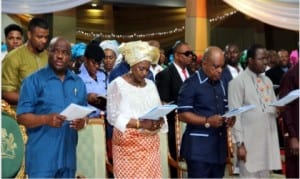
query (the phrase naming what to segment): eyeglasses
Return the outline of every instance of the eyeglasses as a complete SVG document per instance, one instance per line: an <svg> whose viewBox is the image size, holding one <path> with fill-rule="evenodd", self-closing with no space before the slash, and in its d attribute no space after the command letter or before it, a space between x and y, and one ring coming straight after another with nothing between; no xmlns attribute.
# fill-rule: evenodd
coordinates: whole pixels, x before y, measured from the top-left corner
<svg viewBox="0 0 300 179"><path fill-rule="evenodd" d="M185 52L177 52L177 53L185 55L186 57L190 57L188 56L195 54L191 51L187 51Z"/></svg>

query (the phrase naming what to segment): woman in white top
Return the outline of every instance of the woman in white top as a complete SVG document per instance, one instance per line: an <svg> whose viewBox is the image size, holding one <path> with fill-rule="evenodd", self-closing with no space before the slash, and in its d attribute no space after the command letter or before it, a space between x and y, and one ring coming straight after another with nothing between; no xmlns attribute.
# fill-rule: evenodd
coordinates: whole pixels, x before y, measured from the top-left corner
<svg viewBox="0 0 300 179"><path fill-rule="evenodd" d="M161 104L158 92L154 83L150 80L146 79L152 61L159 56L159 50L155 47L150 46L147 42L137 41L121 44L119 50L125 57L125 59L131 68L129 72L111 82L108 89L107 119L114 127L112 143L114 170L114 174L116 178L162 178L162 171L160 161L159 137L157 132L160 130L167 133L167 123L166 118L161 118L157 120L152 120L146 119L140 120L139 117L143 115L151 109Z"/></svg>

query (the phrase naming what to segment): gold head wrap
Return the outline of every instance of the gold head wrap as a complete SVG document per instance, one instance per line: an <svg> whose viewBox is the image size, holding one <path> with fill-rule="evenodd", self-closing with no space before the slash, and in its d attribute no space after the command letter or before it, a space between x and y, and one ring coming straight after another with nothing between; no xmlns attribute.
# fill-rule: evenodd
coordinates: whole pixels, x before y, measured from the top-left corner
<svg viewBox="0 0 300 179"><path fill-rule="evenodd" d="M157 52L156 51L154 55L155 55L153 61L151 62L151 64L158 64L159 58L160 57L160 50L157 47L154 47L155 49L157 49ZM159 52L157 53L157 52ZM152 46L153 47L153 46Z"/></svg>
<svg viewBox="0 0 300 179"><path fill-rule="evenodd" d="M131 41L133 42L122 43L119 48L119 52L125 57L125 60L130 66L131 67L136 64L142 61L148 61L152 64L154 61L158 61L160 53L158 48L154 47L149 45L148 42L138 41Z"/></svg>

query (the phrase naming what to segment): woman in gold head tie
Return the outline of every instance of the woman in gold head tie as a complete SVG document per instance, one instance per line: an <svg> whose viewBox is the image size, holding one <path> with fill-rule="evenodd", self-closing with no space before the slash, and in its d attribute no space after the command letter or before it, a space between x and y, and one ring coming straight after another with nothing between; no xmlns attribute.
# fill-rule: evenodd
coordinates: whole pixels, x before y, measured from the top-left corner
<svg viewBox="0 0 300 179"><path fill-rule="evenodd" d="M135 41L131 42L120 44L119 50L125 58L125 59L130 66L130 71L111 82L108 88L107 115L108 122L114 126L112 143L114 171L115 178L162 178L162 171L160 162L159 145L160 147L158 132L167 132L168 129L165 117L162 117L156 120L144 119L140 119L140 117L151 109L161 104L158 92L154 83L150 80L146 79L151 63L159 58L159 49L150 45L146 42L140 41Z"/></svg>

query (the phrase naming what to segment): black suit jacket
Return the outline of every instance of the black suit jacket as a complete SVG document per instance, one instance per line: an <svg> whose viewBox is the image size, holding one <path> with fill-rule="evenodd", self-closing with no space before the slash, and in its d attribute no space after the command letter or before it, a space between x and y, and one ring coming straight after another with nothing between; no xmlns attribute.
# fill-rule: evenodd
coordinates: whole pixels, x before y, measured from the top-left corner
<svg viewBox="0 0 300 179"><path fill-rule="evenodd" d="M172 102L177 105L177 99L179 91L183 83L183 82L174 64L172 63L165 69L157 74L155 79L157 88L160 96L160 99L164 102L168 102L166 103ZM175 133L175 112L173 111L167 115L169 130L168 135L168 139L169 149L172 157L176 159L176 145L175 140L176 142ZM190 70L188 68L189 74L191 74ZM174 177L176 176L171 176Z"/></svg>
<svg viewBox="0 0 300 179"><path fill-rule="evenodd" d="M183 83L182 79L180 77L176 68L174 64L173 63L170 65L165 69L157 74L155 79L156 85L157 86L160 97L160 99L164 102L169 102L174 101L174 102L176 105L178 93L180 88Z"/></svg>
<svg viewBox="0 0 300 179"><path fill-rule="evenodd" d="M282 78L285 73L281 68L282 67L277 66L277 67L272 68L265 72L267 73L264 74L270 78L274 86L275 85L279 85ZM278 94L279 90L279 88L277 88L274 90L276 95Z"/></svg>

